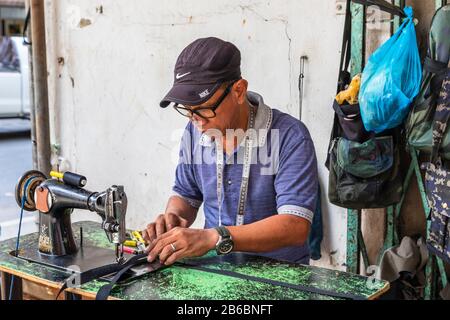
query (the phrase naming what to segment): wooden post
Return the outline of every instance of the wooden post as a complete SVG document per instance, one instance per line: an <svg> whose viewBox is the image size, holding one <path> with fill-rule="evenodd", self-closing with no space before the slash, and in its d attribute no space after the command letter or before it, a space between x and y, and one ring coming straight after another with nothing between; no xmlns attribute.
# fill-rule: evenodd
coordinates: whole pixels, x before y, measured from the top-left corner
<svg viewBox="0 0 450 320"><path fill-rule="evenodd" d="M32 61L33 59L33 69L35 109L34 113L36 126L35 128L37 155L37 159L38 169L48 176L51 169L50 158L51 154L50 143L49 116L48 99L48 87L47 80L48 76L46 56L45 18L44 13L44 0L30 0L31 16L31 28L33 52Z"/></svg>
<svg viewBox="0 0 450 320"><path fill-rule="evenodd" d="M4 300L9 300L10 298L10 291L12 278L13 276L5 272L1 272L0 274L1 278L1 299ZM22 280L20 277L14 276L13 284L11 294L11 299L14 300L23 300Z"/></svg>
<svg viewBox="0 0 450 320"><path fill-rule="evenodd" d="M34 85L33 62L33 52L32 45L28 45L29 69L29 88L28 86L29 94L30 113L31 131L32 153L32 165L33 169L38 170L37 150L36 133L36 121L34 91ZM27 31L27 38L31 40L31 15L30 18ZM25 8L27 13L30 8L30 1L32 0L27 0L25 4Z"/></svg>

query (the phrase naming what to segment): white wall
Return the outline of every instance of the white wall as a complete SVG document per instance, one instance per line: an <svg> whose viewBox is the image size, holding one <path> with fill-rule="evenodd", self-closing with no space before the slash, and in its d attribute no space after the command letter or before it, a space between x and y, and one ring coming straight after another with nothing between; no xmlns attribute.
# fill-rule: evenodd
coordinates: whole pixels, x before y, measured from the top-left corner
<svg viewBox="0 0 450 320"><path fill-rule="evenodd" d="M325 231L322 265L341 269L345 259L346 219L345 211L327 204L326 189L328 172L324 166L333 114L331 103L335 91L343 22L343 16L336 15L334 0L213 1L209 0L128 1L96 0L46 0L46 9L52 142L59 145L64 168L84 174L88 177L87 189L100 191L113 184L124 184L128 196L129 204L127 223L129 227L142 228L163 210L174 178L175 162L172 155L177 153L178 142L173 133L185 126L186 121L174 111L159 109L158 103L171 85L175 60L183 48L197 37L216 36L235 43L242 51L242 73L249 81L251 90L261 93L269 105L298 117L298 79L301 55L309 56L306 73L303 118L313 137L318 157L321 181L323 186L323 204ZM94 218L92 214L76 212L75 219ZM103 15L95 9L103 5ZM202 218L196 225L202 226Z"/></svg>

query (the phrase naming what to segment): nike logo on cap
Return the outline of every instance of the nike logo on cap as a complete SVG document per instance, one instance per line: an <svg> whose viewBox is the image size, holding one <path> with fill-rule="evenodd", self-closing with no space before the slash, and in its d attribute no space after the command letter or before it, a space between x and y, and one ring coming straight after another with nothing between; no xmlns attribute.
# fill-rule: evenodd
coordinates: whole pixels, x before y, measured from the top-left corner
<svg viewBox="0 0 450 320"><path fill-rule="evenodd" d="M186 72L188 73L181 74L177 73L176 76L176 78L177 80L182 78L192 73L190 72Z"/></svg>

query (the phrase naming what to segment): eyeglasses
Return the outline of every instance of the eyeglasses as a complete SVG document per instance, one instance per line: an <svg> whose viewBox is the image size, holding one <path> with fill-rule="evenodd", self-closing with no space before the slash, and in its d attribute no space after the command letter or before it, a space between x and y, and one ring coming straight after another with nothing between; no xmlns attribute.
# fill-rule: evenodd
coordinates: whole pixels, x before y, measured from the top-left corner
<svg viewBox="0 0 450 320"><path fill-rule="evenodd" d="M223 93L215 104L214 106L206 106L193 109L177 104L173 106L176 111L185 117L192 118L194 114L204 119L210 119L216 117L216 111L227 96L230 92L234 82L228 85Z"/></svg>

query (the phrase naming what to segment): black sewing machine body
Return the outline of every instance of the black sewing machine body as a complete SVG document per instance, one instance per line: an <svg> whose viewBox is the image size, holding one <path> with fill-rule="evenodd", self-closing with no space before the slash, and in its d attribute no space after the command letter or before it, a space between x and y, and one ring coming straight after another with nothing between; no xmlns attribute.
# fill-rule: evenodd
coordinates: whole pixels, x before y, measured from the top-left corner
<svg viewBox="0 0 450 320"><path fill-rule="evenodd" d="M123 244L126 239L126 229L125 220L127 205L127 199L123 186L113 186L102 192L94 192L84 189L86 178L72 173L65 173L62 179L49 179L41 172L32 170L25 173L19 180L16 186L16 200L19 206L28 211L39 210L39 236L35 246L20 248L19 252L11 253L19 258L72 272L83 273L107 265L124 263L131 255L124 255L122 249ZM88 210L97 213L102 219L102 227L109 242L115 245L115 249L108 249L92 246L83 246L83 237L82 230L77 230L79 237L75 237L72 228L71 215L74 209ZM146 266L135 268L133 273L129 277L141 275L154 270Z"/></svg>
<svg viewBox="0 0 450 320"><path fill-rule="evenodd" d="M50 179L43 182L38 186L35 192L36 197L47 198L46 205L38 204L39 214L39 251L42 253L58 256L73 254L77 251L77 246L74 239L71 222L71 215L74 209L90 210L95 212L100 215L103 221L102 226L110 242L119 245L125 241L125 215L127 203L126 196L121 186L113 186L106 191L101 193L93 192L81 188L66 184L55 179Z"/></svg>

